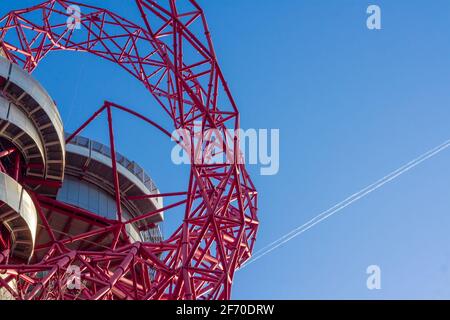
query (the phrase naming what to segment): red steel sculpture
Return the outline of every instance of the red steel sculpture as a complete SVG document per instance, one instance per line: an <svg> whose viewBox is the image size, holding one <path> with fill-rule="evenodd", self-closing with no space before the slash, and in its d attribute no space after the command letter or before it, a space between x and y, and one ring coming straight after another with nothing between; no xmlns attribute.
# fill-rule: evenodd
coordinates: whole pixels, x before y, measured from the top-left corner
<svg viewBox="0 0 450 320"><path fill-rule="evenodd" d="M112 102L106 102L82 126L66 139L66 144L73 139L101 113L107 113L117 213L117 219L107 219L83 209L60 202L53 197L42 193L42 189L58 188L62 182L46 178L22 181L36 208L38 216L38 233L45 234L49 241L35 244L33 257L24 263L11 256L11 239L1 222L7 220L0 210L0 289L8 292L13 299L230 299L232 282L236 270L251 257L258 227L257 212L257 192L242 162L238 136L230 136L229 129L240 129L239 113L217 61L204 13L195 0L135 0L142 19L138 24L108 10L70 1L50 0L35 6L10 12L0 20L0 54L30 74L50 51L68 51L87 52L117 64L142 83L171 120L173 127L169 130L140 113ZM169 137L174 129L182 129L190 133L188 141L181 138L176 142L184 147L192 145L189 181L185 191L167 192L156 195L173 202L155 211L127 220L122 217L121 198L125 196L118 183L112 110L124 111L156 128ZM142 222L156 214L180 207L185 211L182 223L170 237L155 243L130 241L126 230L128 224ZM220 132L219 141L229 162L219 163L193 160L208 156L202 154L208 147L194 132L200 123L203 134L210 128ZM88 221L92 226L79 234L56 233L50 215L66 216L69 224ZM0 164L0 171L19 181L22 170L32 170L32 164L24 164L17 155L16 161L7 168ZM74 265L80 269L82 289L68 288L67 280ZM85 241L97 242L101 239L112 239L107 247L98 248L76 245ZM0 151L0 157L17 153L13 145ZM136 201L156 196L153 194L143 194L127 200ZM81 28L68 28L67 23L72 18ZM73 18L73 5L80 7L80 15Z"/></svg>

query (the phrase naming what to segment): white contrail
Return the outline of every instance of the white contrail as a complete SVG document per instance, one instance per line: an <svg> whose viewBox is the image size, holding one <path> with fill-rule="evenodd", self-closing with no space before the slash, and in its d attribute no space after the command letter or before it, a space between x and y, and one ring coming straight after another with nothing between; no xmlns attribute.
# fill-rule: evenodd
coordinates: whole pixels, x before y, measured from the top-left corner
<svg viewBox="0 0 450 320"><path fill-rule="evenodd" d="M351 204L366 196L379 188L415 167L446 149L450 146L450 140L449 140L423 154L394 171L368 186L352 195L328 209L319 214L307 222L294 229L278 239L269 244L255 253L253 258L243 265L242 264L241 269L258 260L282 245L306 231L320 222L326 219L345 208Z"/></svg>
<svg viewBox="0 0 450 320"><path fill-rule="evenodd" d="M329 212L351 200L359 195L372 188L378 185L384 181L395 175L399 172L413 165L417 162L427 157L432 156L448 147L450 143L450 140L449 140L435 148L432 149L411 161L392 172L368 186L362 189L343 200L332 207L321 213L312 219L276 240L254 253L252 254L255 256L261 252L272 246L283 239L288 237L304 226L310 223L324 215L328 214Z"/></svg>

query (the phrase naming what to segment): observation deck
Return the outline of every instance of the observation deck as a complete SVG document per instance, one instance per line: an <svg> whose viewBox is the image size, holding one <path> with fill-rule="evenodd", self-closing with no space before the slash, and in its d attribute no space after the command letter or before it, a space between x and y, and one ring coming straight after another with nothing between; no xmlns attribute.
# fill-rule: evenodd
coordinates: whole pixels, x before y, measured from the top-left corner
<svg viewBox="0 0 450 320"><path fill-rule="evenodd" d="M11 253L13 257L26 261L33 255L35 241L38 221L36 208L28 192L16 181L5 173L0 172L0 199L1 203L0 210L0 221L8 230L11 236L12 244Z"/></svg>
<svg viewBox="0 0 450 320"><path fill-rule="evenodd" d="M7 140L20 150L26 163L26 179L22 182L35 191L43 195L55 197L64 177L65 155L65 149L63 125L57 107L45 89L25 71L18 66L0 56L0 89L3 95L0 101L0 137Z"/></svg>

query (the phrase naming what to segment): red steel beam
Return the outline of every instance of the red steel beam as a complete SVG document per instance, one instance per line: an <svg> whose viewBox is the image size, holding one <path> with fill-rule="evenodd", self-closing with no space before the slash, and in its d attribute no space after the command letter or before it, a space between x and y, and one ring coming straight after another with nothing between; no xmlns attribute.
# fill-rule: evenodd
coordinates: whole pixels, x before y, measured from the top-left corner
<svg viewBox="0 0 450 320"><path fill-rule="evenodd" d="M49 0L39 5L12 12L0 19L0 46L6 57L29 72L33 71L44 57L52 51L77 51L90 53L118 65L144 85L171 120L174 129L184 129L191 133L192 145L198 140L194 136L197 122L201 123L201 130L215 128L219 130L219 142L225 145L224 154L233 161L220 164L197 163L196 158L205 159L205 148L199 143L191 156L191 171L186 191L128 197L132 201L157 197L186 196L184 200L131 219L125 223L135 223L160 212L184 205L184 218L179 228L163 242L156 244L146 243L131 245L122 221L121 196L117 173L112 108L126 112L163 132L165 136L171 136L170 130L136 111L108 101L65 140L69 142L90 124L107 108L108 126L114 175L114 189L118 219L112 220L101 218L85 210L37 195L35 203L41 212L42 223L51 236L53 228L41 210L45 208L64 215L70 220L90 223L98 229L72 236L63 237L59 242L53 234L49 243L37 245L36 250L45 250L44 258L36 264L7 265L0 261L0 270L20 277L18 298L41 299L52 297L75 299L126 299L130 298L149 299L230 299L231 285L235 270L250 258L254 246L259 223L257 217L257 192L244 166L236 161L239 153L239 142L236 137L229 146L226 129L240 129L238 109L218 63L206 19L201 7L193 0L134 0L143 20L139 23L132 22L108 10L78 3L81 9L81 30L67 30L65 23L69 15L66 10L74 2L62 0ZM68 293L64 287L50 293L48 283L60 283L63 275L54 268L64 270L68 262L83 265L83 279L90 285L77 294ZM85 250L77 253L69 244L99 235L112 234L115 240L111 249L99 252ZM43 279L38 279L35 272L45 270L50 273ZM35 182L54 186L54 182L43 179ZM19 177L16 169L13 176Z"/></svg>

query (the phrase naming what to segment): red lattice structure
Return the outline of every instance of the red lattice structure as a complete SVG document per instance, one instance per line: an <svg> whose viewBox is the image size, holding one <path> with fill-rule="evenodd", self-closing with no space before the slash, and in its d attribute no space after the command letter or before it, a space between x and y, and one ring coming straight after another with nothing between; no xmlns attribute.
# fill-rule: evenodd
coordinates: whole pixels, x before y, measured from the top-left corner
<svg viewBox="0 0 450 320"><path fill-rule="evenodd" d="M227 158L232 160L222 164L192 161L188 185L184 191L179 190L160 194L167 201L176 200L160 209L169 215L172 208L184 208L184 218L177 230L168 238L158 243L130 242L125 226L159 213L151 212L127 221L121 219L120 192L117 182L115 186L118 219L112 220L96 216L92 231L68 236L55 233L45 211L49 208L69 218L72 222L94 216L94 214L28 190L34 201L39 217L40 232L47 233L50 241L36 247L34 257L28 264L13 264L9 259L8 238L0 236L0 286L16 299L230 299L234 273L251 255L257 234L257 192L239 156L239 139L228 137L227 130L240 128L238 110L217 61L204 13L195 0L135 0L142 19L139 23L130 21L108 10L70 1L50 0L30 8L12 11L0 20L0 43L2 55L31 74L45 56L52 51L74 51L87 52L117 64L139 81L152 95L157 104L170 117L173 127L168 130L138 112L108 101L88 119L66 142L78 134L102 112L107 112L113 169L117 179L112 109L120 109L155 127L170 137L173 129L182 129L192 133L189 144L197 148L190 153L192 158L209 147L199 142L194 129L200 122L202 130L215 129L221 133L219 138ZM102 250L74 250L74 244L95 237L112 235L114 240L109 248ZM74 265L80 266L82 290L67 289L68 268ZM73 14L70 5L79 6L81 15L72 22L79 23L80 29L67 27L67 22ZM155 196L142 194L141 199ZM187 142L177 141L185 146Z"/></svg>

